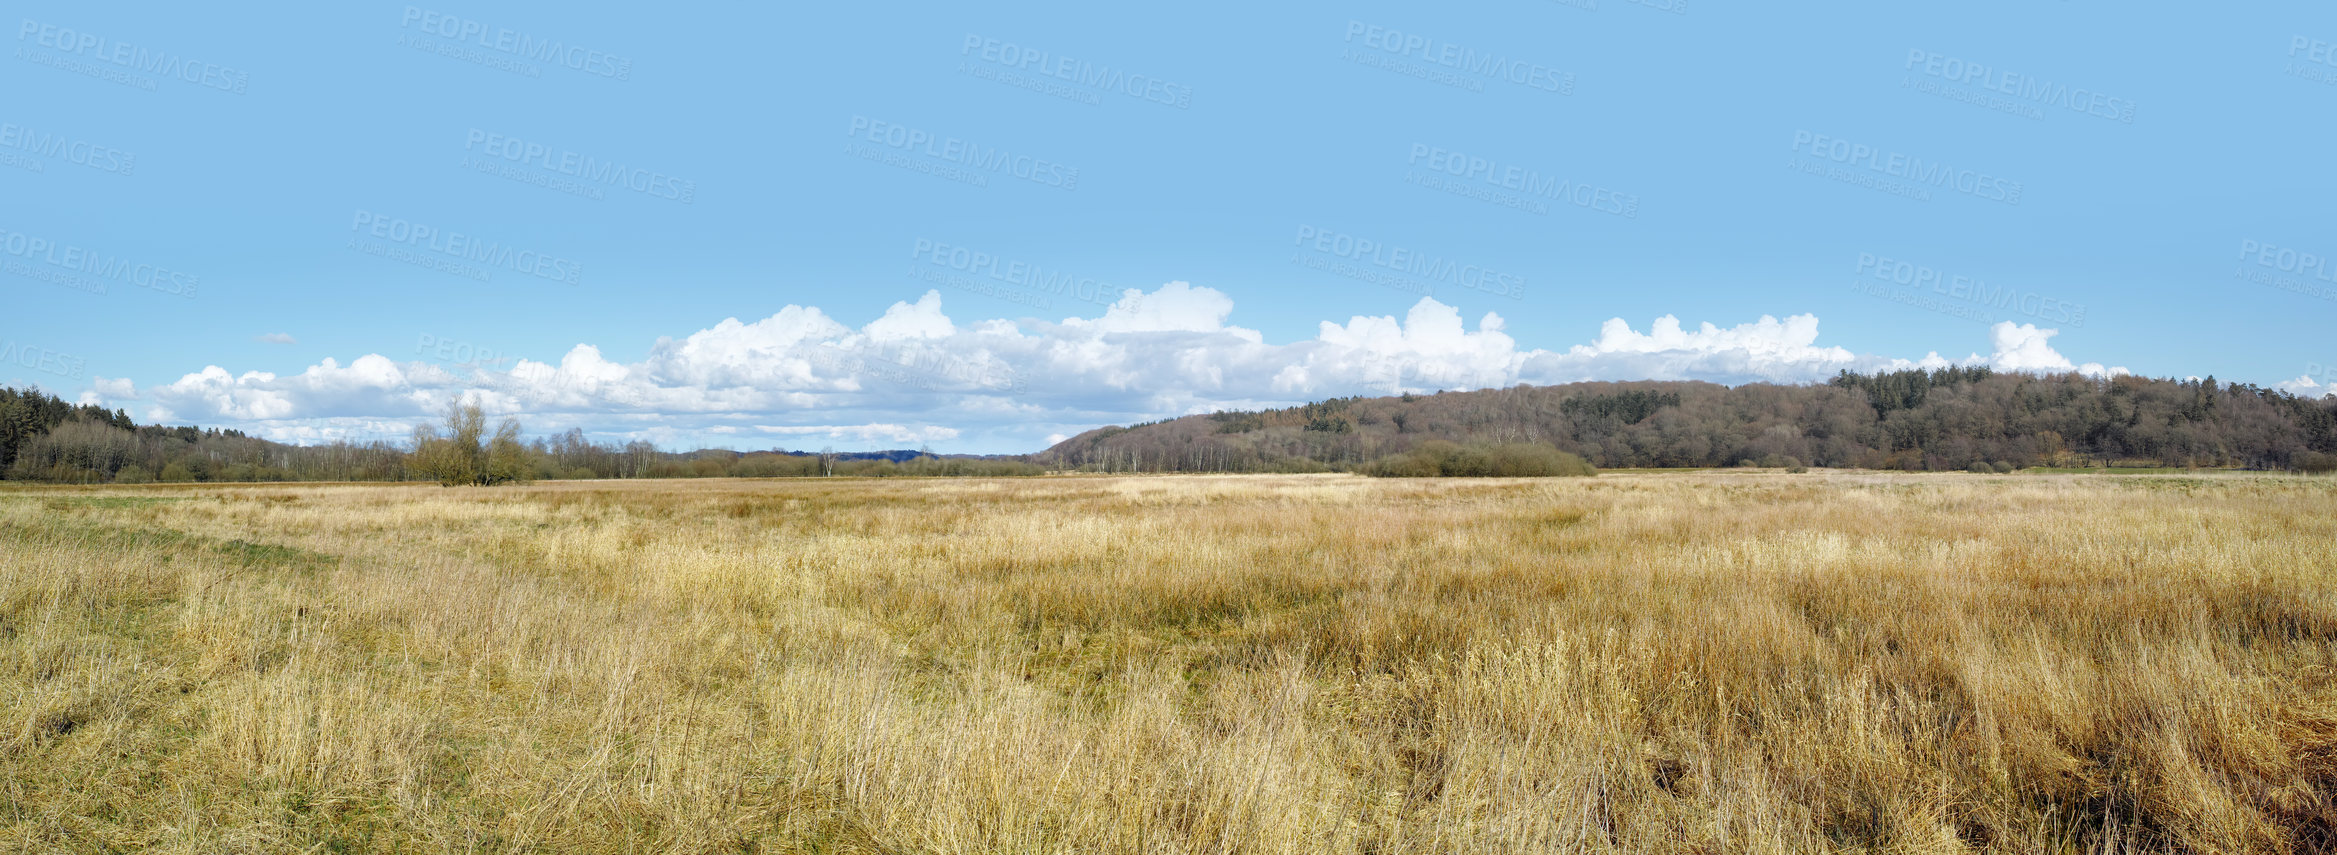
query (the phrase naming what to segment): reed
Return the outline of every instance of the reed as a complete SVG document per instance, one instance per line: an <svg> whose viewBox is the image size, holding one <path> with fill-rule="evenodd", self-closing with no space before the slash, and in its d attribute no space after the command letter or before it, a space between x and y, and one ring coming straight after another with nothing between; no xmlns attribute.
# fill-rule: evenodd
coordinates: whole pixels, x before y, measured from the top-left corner
<svg viewBox="0 0 2337 855"><path fill-rule="evenodd" d="M173 485L0 489L0 849L35 851L1078 852L2326 852L2337 848L2337 480L2307 478L1729 472L1505 480L1284 476L566 482L489 489L399 485Z"/></svg>

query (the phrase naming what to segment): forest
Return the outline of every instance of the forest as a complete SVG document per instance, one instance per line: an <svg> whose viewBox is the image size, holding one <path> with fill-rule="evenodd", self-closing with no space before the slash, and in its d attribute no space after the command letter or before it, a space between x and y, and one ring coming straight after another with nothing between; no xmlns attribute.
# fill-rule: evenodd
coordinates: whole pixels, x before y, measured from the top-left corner
<svg viewBox="0 0 2337 855"><path fill-rule="evenodd" d="M1436 441L1481 446L1521 443L1545 444L1604 468L1765 466L2008 471L2025 468L2129 466L2324 471L2337 470L2337 398L2307 399L2274 389L2201 380L2039 375L1954 367L1869 374L1843 373L1823 384L1726 386L1692 381L1595 382L1369 398L1335 398L1290 408L1204 414L1082 433L1034 457L1051 467L1112 471L1232 471L1239 472L1372 471L1382 460Z"/></svg>
<svg viewBox="0 0 2337 855"><path fill-rule="evenodd" d="M289 445L228 429L135 424L124 411L69 403L36 390L0 389L0 471L7 479L69 483L418 480L470 484L593 478L1036 475L1053 470L1124 472L1359 472L1376 475L1587 474L1590 466L1607 469L1735 466L2004 471L2036 467L2177 467L2324 472L2337 470L2337 397L2310 399L2271 389L2215 381L1993 372L1983 367L1840 375L1823 384L1726 386L1692 381L1595 382L1380 397L1333 398L1288 408L1218 412L1088 431L1038 453L1020 456L937 455L927 451L662 451L646 441L595 443L577 429L527 440L513 421L490 433L476 411L448 413L444 426L421 424L410 441Z"/></svg>

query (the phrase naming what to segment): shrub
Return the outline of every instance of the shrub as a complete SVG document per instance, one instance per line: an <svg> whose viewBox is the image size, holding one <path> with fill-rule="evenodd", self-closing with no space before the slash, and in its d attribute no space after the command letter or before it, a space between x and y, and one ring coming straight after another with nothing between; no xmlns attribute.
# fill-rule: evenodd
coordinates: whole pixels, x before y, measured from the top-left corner
<svg viewBox="0 0 2337 855"><path fill-rule="evenodd" d="M126 484L143 484L152 482L154 479L151 473L144 467L136 464L132 464L124 467L115 473L115 483Z"/></svg>
<svg viewBox="0 0 2337 855"><path fill-rule="evenodd" d="M2296 469L2304 472L2317 474L2333 472L2337 472L2337 455L2313 451L2304 451L2296 454L2292 461Z"/></svg>
<svg viewBox="0 0 2337 855"><path fill-rule="evenodd" d="M805 456L798 457L772 454L754 454L741 458L733 469L733 474L742 477L768 477L809 476L818 474L819 461L817 457Z"/></svg>
<svg viewBox="0 0 2337 855"><path fill-rule="evenodd" d="M167 464L162 470L159 476L159 480L165 482L190 482L196 480L197 476L184 462L174 461Z"/></svg>
<svg viewBox="0 0 2337 855"><path fill-rule="evenodd" d="M1310 458L1300 457L1291 457L1276 462L1269 466L1267 471L1284 474L1310 474L1331 471L1329 466Z"/></svg>
<svg viewBox="0 0 2337 855"><path fill-rule="evenodd" d="M1404 453L1384 457L1366 466L1363 471L1369 475L1377 477L1435 477L1441 474L1437 460L1430 456L1417 453Z"/></svg>
<svg viewBox="0 0 2337 855"><path fill-rule="evenodd" d="M1362 468L1365 473L1377 477L1539 477L1596 475L1596 469L1580 457L1541 443L1474 444L1464 445L1438 440L1423 443L1408 452L1387 456Z"/></svg>

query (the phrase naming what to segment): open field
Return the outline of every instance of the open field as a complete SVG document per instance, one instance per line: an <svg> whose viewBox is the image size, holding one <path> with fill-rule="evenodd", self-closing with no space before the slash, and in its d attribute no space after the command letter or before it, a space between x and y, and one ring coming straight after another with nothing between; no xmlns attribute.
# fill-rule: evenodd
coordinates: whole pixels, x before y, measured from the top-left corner
<svg viewBox="0 0 2337 855"><path fill-rule="evenodd" d="M593 482L485 489L373 484L0 490L0 851L322 851L1315 852L2326 852L2337 848L2337 482L2326 478L1699 473L1511 481L1308 476Z"/></svg>

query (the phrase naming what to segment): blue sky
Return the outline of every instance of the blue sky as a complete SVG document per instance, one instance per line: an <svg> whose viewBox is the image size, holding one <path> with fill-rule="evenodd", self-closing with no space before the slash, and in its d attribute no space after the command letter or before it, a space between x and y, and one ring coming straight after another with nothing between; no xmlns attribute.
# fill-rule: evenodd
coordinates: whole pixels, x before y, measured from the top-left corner
<svg viewBox="0 0 2337 855"><path fill-rule="evenodd" d="M34 1L11 5L0 109L0 380L121 407L142 421L237 426L293 441L389 435L466 396L544 433L569 428L680 447L933 447L941 451L1024 452L1096 425L1348 394L1628 378L1803 382L1841 370L1976 361L2007 369L2206 375L2321 394L2337 368L2337 231L2325 151L2337 98L2337 7L2302 2L2144 14L2099 3L1749 6L1688 0L1511 0L1459 10L1384 4L973 9L961 4L644 10L583 4L303 4L252 12Z"/></svg>

